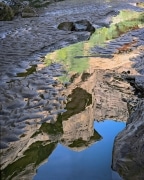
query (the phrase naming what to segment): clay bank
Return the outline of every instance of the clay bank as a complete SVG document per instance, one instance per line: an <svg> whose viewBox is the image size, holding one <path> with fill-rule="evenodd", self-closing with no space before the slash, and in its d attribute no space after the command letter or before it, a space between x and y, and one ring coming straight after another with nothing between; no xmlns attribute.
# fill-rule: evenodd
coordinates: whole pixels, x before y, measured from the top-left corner
<svg viewBox="0 0 144 180"><path fill-rule="evenodd" d="M94 126L94 121L100 122L104 120L114 120L118 122L125 122L126 126L116 137L114 143L111 162L112 166L112 170L117 171L123 180L143 180L144 174L144 160L143 156L144 150L144 55L144 22L143 3L134 1L123 2L111 1L100 2L92 0L88 1L83 0L76 2L72 0L59 1L61 2L49 1L14 1L18 6L8 5L0 10L0 12L5 9L11 12L8 17L12 16L12 21L0 21L0 79L0 110L1 140L0 144L1 152L1 169L2 179L19 179L21 178L31 180L37 174L36 169L46 162L59 144L73 151L80 152L88 149L102 140L102 136ZM44 7L36 9L39 5Z"/></svg>

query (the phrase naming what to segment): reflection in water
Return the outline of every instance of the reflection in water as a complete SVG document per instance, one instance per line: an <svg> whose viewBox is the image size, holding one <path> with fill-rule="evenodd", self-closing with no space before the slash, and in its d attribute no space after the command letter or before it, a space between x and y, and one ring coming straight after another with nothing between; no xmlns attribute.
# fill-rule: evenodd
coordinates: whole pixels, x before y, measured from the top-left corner
<svg viewBox="0 0 144 180"><path fill-rule="evenodd" d="M16 161L11 164L10 164L3 170L1 176L2 174L2 179L12 179L16 177L19 178L23 175L23 171L32 171L34 169L47 158L49 157L49 156L52 152L56 146L56 143L47 144L47 142L38 141L30 145L29 149L27 149L24 153L23 157L22 157ZM31 164L31 168L30 170L28 166Z"/></svg>
<svg viewBox="0 0 144 180"><path fill-rule="evenodd" d="M96 122L94 124L95 129L102 135L103 139L99 142L95 143L90 147L84 150L79 153L74 151L72 151L59 144L50 157L46 163L39 168L35 177L34 176L34 180L47 180L45 179L56 180L58 179L63 180L80 180L78 179L89 180L87 179L93 180L97 179L98 180L120 180L121 178L116 173L111 170L112 148L114 139L118 132L122 130L125 126L125 123L121 122L109 121L105 121L100 123ZM78 141L80 142L76 145L78 146L82 144L86 142Z"/></svg>
<svg viewBox="0 0 144 180"><path fill-rule="evenodd" d="M80 113L80 112L85 110L85 108L91 104L92 104L92 95L85 91L84 89L77 87L77 88L73 90L71 95L67 96L69 97L67 98L71 100L66 104L66 109L67 111L63 113L62 118L63 116L63 120L67 120L70 117L76 114Z"/></svg>
<svg viewBox="0 0 144 180"><path fill-rule="evenodd" d="M33 175L35 170L44 160L48 158L55 148L58 143L60 143L76 151L80 151L90 146L97 141L101 140L101 136L94 130L93 123L93 116L88 118L88 114L90 114L92 101L92 95L87 92L81 88L75 88L72 92L68 97L68 101L66 105L66 112L62 113L57 116L57 120L50 123L43 123L35 133L31 137L30 141L32 141L31 145L28 146L23 153L17 156L14 162L13 161L4 168L1 173L2 175L2 179L17 179L21 177L28 179L31 179Z"/></svg>
<svg viewBox="0 0 144 180"><path fill-rule="evenodd" d="M3 104L4 110L1 115L7 118L3 123L3 136L9 131L4 127L12 126L15 134L19 133L15 127L22 128L26 126L28 131L20 136L20 140L10 144L10 148L3 150L2 163L2 179L32 179L38 166L42 163L50 156L48 162L38 170L36 178L45 180L47 173L43 174L44 171L52 173L51 168L54 170L55 175L59 174L63 177L69 177L69 174L74 179L81 175L87 179L91 179L95 177L99 178L103 175L111 179L103 179L106 180L112 180L112 174L110 167L112 143L114 137L123 123L111 123L104 128L107 123L95 123L95 130L93 124L94 119L100 120L108 118L122 120L126 120L128 116L126 98L132 94L129 85L121 80L119 75L113 72L114 68L118 70L120 66L126 66L129 61L126 55L123 54L118 57L114 55L116 50L125 43L133 41L132 37L126 36L121 42L117 42L110 43L110 47L104 43L130 30L138 29L142 23L141 19L142 15L127 16L131 12L127 12L122 23L118 21L123 14L118 15L109 28L103 28L99 29L94 33L89 42L82 42L59 50L46 56L45 61L46 66L52 64L47 69L40 65L33 66L25 72L17 75L27 77L21 81L18 80L9 85L6 92L2 92L6 97L1 99L2 103L8 98L7 104ZM55 80L59 79L63 82L71 81L71 84L62 89L62 85ZM21 101L15 101L11 95L13 93L15 99L18 95ZM68 73L66 73L59 63L63 64ZM99 125L102 125L103 131L99 130ZM106 148L105 147L109 148L106 153L102 151ZM9 141L3 137L4 143ZM89 52L91 47L94 47L92 52ZM63 94L67 97L65 101ZM65 72L65 76L60 77ZM14 122L17 117L18 122ZM55 152L51 155L51 154L55 148ZM102 172L107 169L105 174ZM23 83L24 87L20 88ZM100 56L105 58L97 58ZM34 73L37 69L38 73ZM25 122L27 124L19 124ZM133 19L134 16L138 19ZM129 54L129 57L134 56ZM104 133L107 133L106 138ZM60 169L65 167L65 170Z"/></svg>

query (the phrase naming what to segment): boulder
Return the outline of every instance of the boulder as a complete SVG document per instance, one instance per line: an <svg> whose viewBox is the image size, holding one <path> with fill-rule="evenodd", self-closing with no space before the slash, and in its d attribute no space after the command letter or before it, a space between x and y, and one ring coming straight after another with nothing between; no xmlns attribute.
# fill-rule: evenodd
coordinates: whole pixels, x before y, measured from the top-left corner
<svg viewBox="0 0 144 180"><path fill-rule="evenodd" d="M68 31L87 31L92 33L96 30L95 29L91 24L89 21L85 20L79 20L81 21L71 22L63 22L58 25L58 29Z"/></svg>
<svg viewBox="0 0 144 180"><path fill-rule="evenodd" d="M58 25L58 29L66 31L73 31L74 29L74 23L72 22L63 22Z"/></svg>
<svg viewBox="0 0 144 180"><path fill-rule="evenodd" d="M74 27L75 31L85 31L94 32L95 30L95 29L91 24L89 21L85 20L82 20L74 22Z"/></svg>
<svg viewBox="0 0 144 180"><path fill-rule="evenodd" d="M0 2L0 21L9 21L13 19L14 18L14 14L13 11L10 6L9 6L4 3Z"/></svg>
<svg viewBox="0 0 144 180"><path fill-rule="evenodd" d="M38 15L34 9L28 6L27 6L22 10L21 15L23 18L35 17L38 16Z"/></svg>

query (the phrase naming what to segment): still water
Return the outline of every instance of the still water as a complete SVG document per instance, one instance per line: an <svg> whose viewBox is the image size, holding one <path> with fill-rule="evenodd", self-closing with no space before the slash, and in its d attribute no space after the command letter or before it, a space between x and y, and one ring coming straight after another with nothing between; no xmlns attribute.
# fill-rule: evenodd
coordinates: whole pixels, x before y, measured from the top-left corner
<svg viewBox="0 0 144 180"><path fill-rule="evenodd" d="M130 50L142 43L143 37L143 13L126 10L122 10L116 17L112 18L112 22L109 26L98 28L88 41L79 42L79 43L62 48L52 53L48 53L45 57L40 59L38 63L34 62L28 66L24 64L24 68L19 73L19 68L15 71L16 77L9 81L0 88L0 109L2 110L0 115L1 133L0 145L1 151L1 172L3 180L7 180L11 179L16 180L22 179L27 180L121 180L118 174L111 169L113 141L116 135L125 127L125 123L108 120L101 122L94 122L94 119L100 120L107 119L118 119L122 121L126 121L128 117L127 104L123 99L128 99L131 93L131 91L128 84L122 82L118 74L114 74L113 70L119 68L119 66L124 66L123 62L130 63L128 59L126 62L124 57L129 55ZM128 47L124 52L120 52L125 43ZM139 42L135 41L139 35ZM108 12L114 12L108 9Z"/></svg>
<svg viewBox="0 0 144 180"><path fill-rule="evenodd" d="M125 123L123 122L118 122L110 120L106 120L102 122L94 122L94 127L97 132L102 136L102 139L96 142L89 147L81 151L74 151L60 144L59 143L57 147L53 152L46 163L39 167L35 176L33 180L89 180L119 180L121 179L118 174L111 169L112 155L113 142L116 135L125 127Z"/></svg>

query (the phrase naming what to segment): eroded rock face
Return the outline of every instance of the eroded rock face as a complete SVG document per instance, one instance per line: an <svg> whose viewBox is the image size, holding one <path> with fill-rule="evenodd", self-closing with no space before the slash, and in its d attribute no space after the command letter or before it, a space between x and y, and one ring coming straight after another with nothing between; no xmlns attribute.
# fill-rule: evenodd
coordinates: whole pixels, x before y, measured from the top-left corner
<svg viewBox="0 0 144 180"><path fill-rule="evenodd" d="M120 75L108 70L100 70L96 72L96 85L94 89L94 93L95 101L94 106L95 112L95 116L96 120L100 121L104 119L113 119L117 120L126 121L129 115L127 109L127 103L124 99L128 99L130 94L131 94L132 97L132 93L130 87L127 83L122 80Z"/></svg>
<svg viewBox="0 0 144 180"><path fill-rule="evenodd" d="M144 64L143 58L144 56L142 52L140 55L133 59L134 62L133 67L141 74L137 75L133 75L133 76L129 75L125 77L130 84L134 87L135 94L138 98L137 97L137 102L130 102L128 103L128 107L130 115L127 121L127 125L126 127L123 131L119 133L115 139L113 151L113 155L112 168L118 172L124 179L125 180L143 180L144 174L144 121L144 74L143 70ZM140 50L143 49L141 45Z"/></svg>
<svg viewBox="0 0 144 180"><path fill-rule="evenodd" d="M144 162L144 114L144 100L141 100L138 105L135 112L132 113L128 121L128 123L126 127L123 131L119 133L115 140L113 152L113 161L112 168L117 171L118 171L121 176L126 180L143 180L144 174L143 168Z"/></svg>

